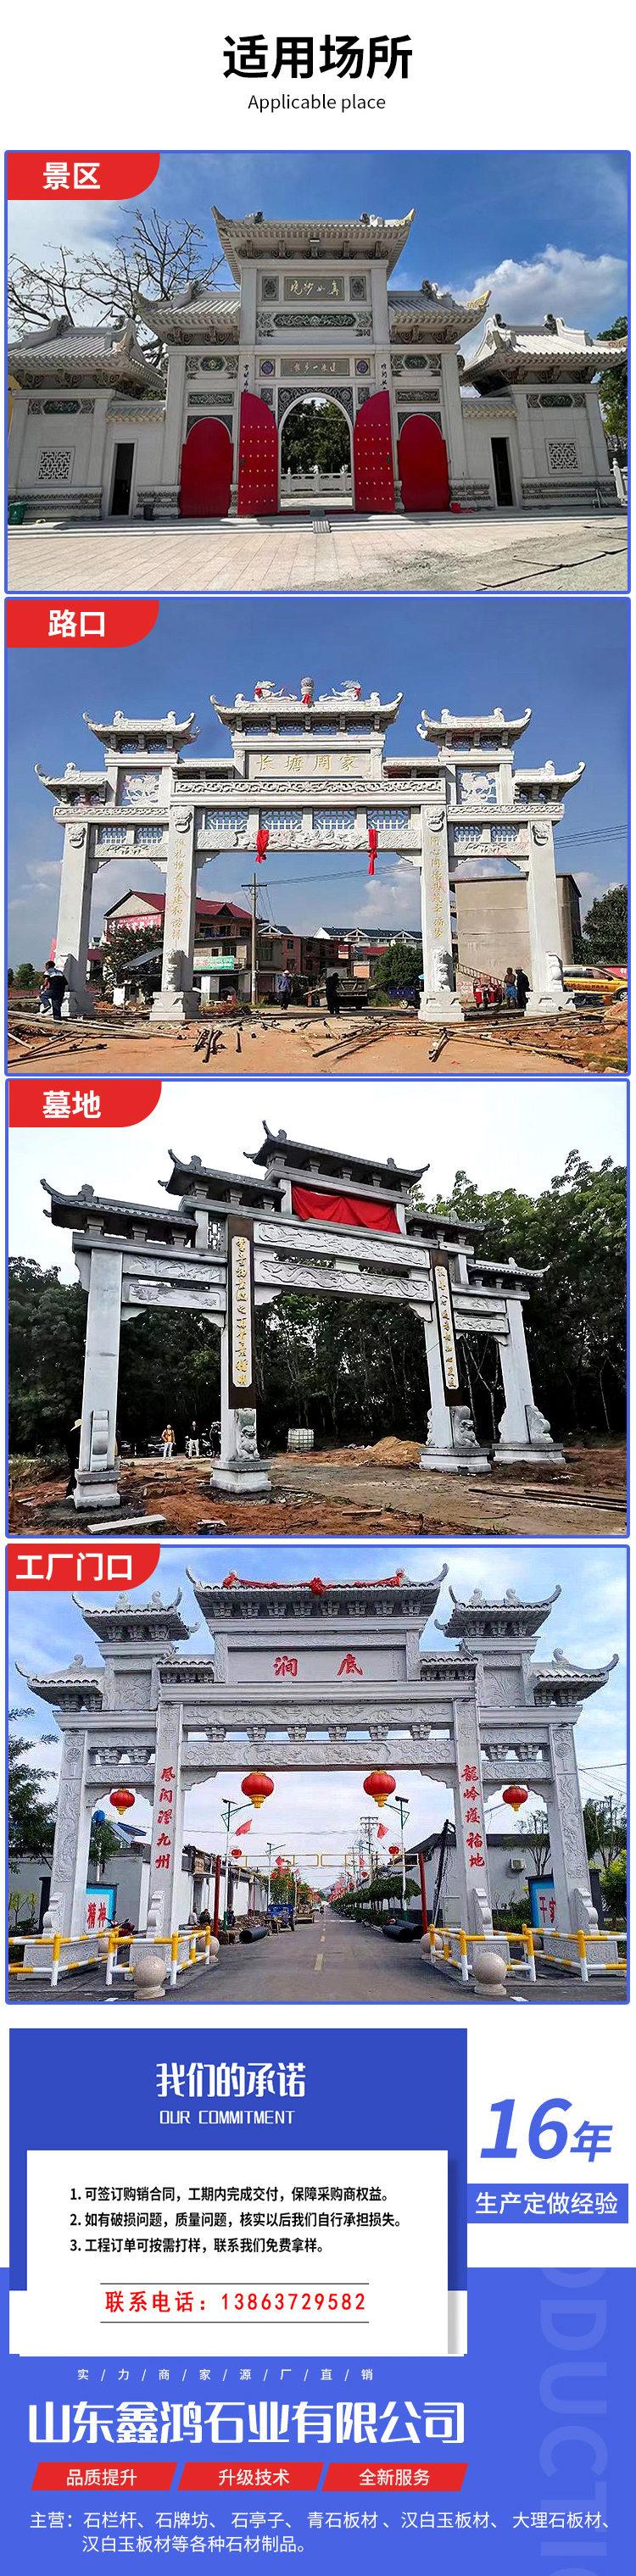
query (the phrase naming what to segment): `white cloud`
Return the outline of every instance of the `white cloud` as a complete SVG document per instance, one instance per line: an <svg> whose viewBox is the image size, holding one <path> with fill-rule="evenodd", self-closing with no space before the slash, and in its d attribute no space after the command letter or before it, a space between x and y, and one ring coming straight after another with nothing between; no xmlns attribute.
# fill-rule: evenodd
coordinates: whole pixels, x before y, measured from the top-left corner
<svg viewBox="0 0 636 2576"><path fill-rule="evenodd" d="M601 254L592 260L576 249L549 244L529 262L505 258L493 269L483 273L470 284L455 289L458 299L490 293L489 314L500 311L506 323L540 323L549 310L570 324L596 330L610 324L626 307L627 287L627 262L613 254ZM472 354L478 338L473 332L461 345L464 356Z"/></svg>

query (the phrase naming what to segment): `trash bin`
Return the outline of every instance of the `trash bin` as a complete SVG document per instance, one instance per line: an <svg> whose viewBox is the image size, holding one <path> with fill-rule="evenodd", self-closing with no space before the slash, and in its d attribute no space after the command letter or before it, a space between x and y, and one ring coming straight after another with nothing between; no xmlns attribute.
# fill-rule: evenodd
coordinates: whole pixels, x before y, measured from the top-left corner
<svg viewBox="0 0 636 2576"><path fill-rule="evenodd" d="M143 503L142 507L143 513L143 519L146 523L153 519L154 511L154 499Z"/></svg>
<svg viewBox="0 0 636 2576"><path fill-rule="evenodd" d="M9 504L8 513L8 522L10 526L23 524L25 513L25 502L15 501Z"/></svg>

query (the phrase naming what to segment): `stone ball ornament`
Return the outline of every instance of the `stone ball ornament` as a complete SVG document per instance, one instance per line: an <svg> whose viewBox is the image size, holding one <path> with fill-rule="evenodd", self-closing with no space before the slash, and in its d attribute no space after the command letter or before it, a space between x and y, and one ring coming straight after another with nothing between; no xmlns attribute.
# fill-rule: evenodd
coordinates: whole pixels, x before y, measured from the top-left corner
<svg viewBox="0 0 636 2576"><path fill-rule="evenodd" d="M152 2002L163 1999L168 1970L168 1958L162 1946L149 1943L147 1949L136 1958L133 1970L135 2001Z"/></svg>
<svg viewBox="0 0 636 2576"><path fill-rule="evenodd" d="M473 1950L472 1962L475 1991L480 1999L497 2000L505 2000L507 1967L500 1953L486 1947L476 1946Z"/></svg>

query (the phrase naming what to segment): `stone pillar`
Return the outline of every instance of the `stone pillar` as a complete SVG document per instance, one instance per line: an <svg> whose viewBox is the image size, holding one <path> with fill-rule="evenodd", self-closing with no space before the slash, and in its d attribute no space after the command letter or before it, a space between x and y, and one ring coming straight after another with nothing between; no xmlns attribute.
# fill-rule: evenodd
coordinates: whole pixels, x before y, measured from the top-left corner
<svg viewBox="0 0 636 2576"><path fill-rule="evenodd" d="M13 498L19 496L21 473L21 463L28 417L28 395L17 392L13 397L11 418L8 439L8 459L7 463L8 497Z"/></svg>
<svg viewBox="0 0 636 2576"><path fill-rule="evenodd" d="M89 489L98 488L101 496L101 515L107 515L111 495L104 490L104 457L108 409L112 396L108 389L105 393L95 395L86 476L86 482Z"/></svg>
<svg viewBox="0 0 636 2576"><path fill-rule="evenodd" d="M76 1510L117 1510L119 1503L119 1479L115 1451L123 1254L107 1245L91 1248L86 1332L80 1453L73 1498Z"/></svg>
<svg viewBox="0 0 636 2576"><path fill-rule="evenodd" d="M506 1296L508 1337L498 1344L506 1404L499 1425L495 1460L505 1457L509 1460L539 1457L547 1466L563 1464L563 1451L553 1441L548 1420L535 1405L526 1343L523 1308L520 1296Z"/></svg>
<svg viewBox="0 0 636 2576"><path fill-rule="evenodd" d="M461 1019L461 1006L454 988L450 899L447 816L442 804L421 807L422 854L421 859L421 904L423 967L423 980L420 999L420 1016L424 1021Z"/></svg>
<svg viewBox="0 0 636 2576"><path fill-rule="evenodd" d="M452 488L467 481L468 473L465 427L461 400L457 350L453 347L444 349L441 354L442 423L447 445L449 478Z"/></svg>
<svg viewBox="0 0 636 2576"><path fill-rule="evenodd" d="M526 488L536 485L538 470L535 455L531 423L529 418L527 390L515 385L511 392L518 434L521 470L521 491L519 498L522 505L525 496L532 503L533 491Z"/></svg>
<svg viewBox="0 0 636 2576"><path fill-rule="evenodd" d="M89 938L93 867L89 844L90 825L74 821L65 825L55 950L56 961L66 974L68 989L62 1008L65 1017L93 1016L94 1003L86 981Z"/></svg>
<svg viewBox="0 0 636 2576"><path fill-rule="evenodd" d="M460 1902L460 1921L468 1932L492 1936L492 1917L482 1782L478 1711L480 1665L477 1662L474 1699L454 1702L454 1732L456 1767L453 1790L458 1872L461 1891ZM501 1942L493 1941L493 1947L502 1948Z"/></svg>
<svg viewBox="0 0 636 2576"><path fill-rule="evenodd" d="M49 1907L44 1918L44 1932L60 1932L67 1936L77 1936L84 1931L86 1890L92 1807L93 1803L87 1783L88 1737L86 1729L80 1725L63 1729L62 1761L58 1795Z"/></svg>
<svg viewBox="0 0 636 2576"><path fill-rule="evenodd" d="M543 1791L549 1819L551 1863L557 1910L557 1932L596 1930L597 1916L592 1902L581 1798L572 1722L562 1721L550 1724L548 1732L552 1773L552 1779Z"/></svg>
<svg viewBox="0 0 636 2576"><path fill-rule="evenodd" d="M182 1782L183 1705L173 1702L160 1703L158 1708L148 1909L145 1939L169 1935L179 1928L180 1891L183 1839L184 1788Z"/></svg>
<svg viewBox="0 0 636 2576"><path fill-rule="evenodd" d="M593 385L588 385L585 389L585 415L592 453L594 473L602 483L612 482L611 464L606 442L597 388Z"/></svg>
<svg viewBox="0 0 636 2576"><path fill-rule="evenodd" d="M269 1472L259 1458L257 1440L257 1418L255 1405L248 1403L239 1407L230 1401L230 1325L226 1319L221 1334L221 1452L219 1461L212 1465L210 1479L211 1489L248 1498L269 1494L271 1487Z"/></svg>
<svg viewBox="0 0 636 2576"><path fill-rule="evenodd" d="M528 926L530 957L530 991L527 1004L528 1017L575 1009L574 997L564 992L561 951L561 937L552 825L546 815L529 821L529 871L527 881Z"/></svg>
<svg viewBox="0 0 636 2576"><path fill-rule="evenodd" d="M176 805L169 812L167 862L161 990L154 995L151 1018L156 1021L184 1022L198 1016L199 1000L193 989L193 961L197 874L194 847L194 808Z"/></svg>
<svg viewBox="0 0 636 2576"><path fill-rule="evenodd" d="M166 488L166 497L171 516L176 514L175 491L178 496L181 479L181 461L186 425L184 394L186 378L186 360L188 353L187 348L172 345L169 352L161 469L161 483L158 494L159 506L163 511L162 486Z"/></svg>
<svg viewBox="0 0 636 2576"><path fill-rule="evenodd" d="M431 1310L414 1309L422 1318L425 1337L430 1403L426 1444L420 1457L420 1468L454 1472L485 1472L490 1464L488 1451L478 1448L469 1408L463 1405L448 1405L445 1398L443 1371L436 1311L434 1305Z"/></svg>

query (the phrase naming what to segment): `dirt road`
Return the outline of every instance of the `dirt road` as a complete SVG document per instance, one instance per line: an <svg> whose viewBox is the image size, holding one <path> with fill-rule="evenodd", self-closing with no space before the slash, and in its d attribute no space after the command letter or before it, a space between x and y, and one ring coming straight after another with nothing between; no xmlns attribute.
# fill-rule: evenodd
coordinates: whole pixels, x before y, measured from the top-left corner
<svg viewBox="0 0 636 2576"><path fill-rule="evenodd" d="M216 1075L248 1078L313 1074L321 1079L333 1069L364 1078L398 1075L418 1078L456 1073L515 1077L520 1074L625 1071L627 1062L627 1009L615 1004L600 1021L587 1022L578 1015L497 1030L495 1022L474 1028L425 1026L409 1013L384 1026L365 1016L342 1014L336 1023L313 1013L250 1020L226 1018L161 1032L140 1014L113 1021L98 1012L91 1022L63 1023L57 1030L22 1016L13 1019L8 1042L8 1067L10 1074L72 1076L83 1066L97 1073L131 1077L194 1076L208 1081ZM206 1061L207 1036L214 1035L215 1051ZM206 1042L197 1050L196 1041L204 1029Z"/></svg>
<svg viewBox="0 0 636 2576"><path fill-rule="evenodd" d="M373 1449L321 1450L306 1458L280 1453L269 1461L272 1483L271 1498L242 1504L210 1488L209 1466L179 1458L167 1463L144 1460L123 1461L121 1513L165 1514L165 1535L215 1535L212 1523L219 1523L218 1535L298 1536L304 1533L340 1536L622 1537L626 1527L626 1456L619 1443L569 1451L563 1468L497 1469L476 1479L419 1469L419 1443L387 1443ZM77 1530L76 1514L64 1500L64 1478L10 1471L9 1527L12 1534Z"/></svg>

